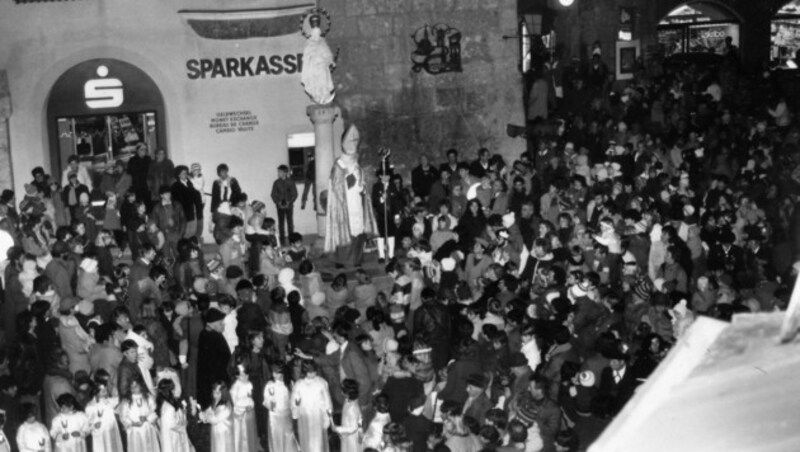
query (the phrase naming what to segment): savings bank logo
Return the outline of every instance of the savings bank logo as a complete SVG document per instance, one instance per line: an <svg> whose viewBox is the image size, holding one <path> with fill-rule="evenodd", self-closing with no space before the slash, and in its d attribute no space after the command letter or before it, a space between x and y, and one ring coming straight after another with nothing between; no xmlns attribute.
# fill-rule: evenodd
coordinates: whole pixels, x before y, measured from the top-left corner
<svg viewBox="0 0 800 452"><path fill-rule="evenodd" d="M113 78L106 78L110 70L104 65L100 65L97 69L96 73L99 78L87 81L84 86L84 95L87 106L92 109L111 108L115 108L121 106L124 101L124 92L122 83L119 79Z"/></svg>

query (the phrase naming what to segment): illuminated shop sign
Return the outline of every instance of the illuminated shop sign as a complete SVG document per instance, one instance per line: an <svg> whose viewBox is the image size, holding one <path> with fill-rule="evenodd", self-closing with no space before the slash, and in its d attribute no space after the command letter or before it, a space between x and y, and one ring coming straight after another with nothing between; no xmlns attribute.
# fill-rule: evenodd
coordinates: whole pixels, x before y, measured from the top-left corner
<svg viewBox="0 0 800 452"><path fill-rule="evenodd" d="M265 55L246 57L237 57L205 59L191 59L186 62L187 77L191 80L221 78L254 77L299 74L302 70L302 53L297 54L273 55L269 56Z"/></svg>
<svg viewBox="0 0 800 452"><path fill-rule="evenodd" d="M114 108L121 106L124 101L124 92L121 80L114 78L108 78L109 70L107 66L103 65L98 65L96 72L98 79L91 79L84 84L84 96L86 105L91 109Z"/></svg>

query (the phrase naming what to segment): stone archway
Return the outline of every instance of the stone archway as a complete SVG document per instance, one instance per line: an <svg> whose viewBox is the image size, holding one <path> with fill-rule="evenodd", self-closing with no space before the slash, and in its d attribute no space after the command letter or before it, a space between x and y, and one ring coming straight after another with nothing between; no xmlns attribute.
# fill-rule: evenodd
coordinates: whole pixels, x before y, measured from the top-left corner
<svg viewBox="0 0 800 452"><path fill-rule="evenodd" d="M58 174L65 166L67 157L72 154L68 148L74 147L77 154L82 155L81 145L86 144L91 150L88 154L90 165L98 164L90 158L108 154L108 159L123 158L132 153L132 148L139 143L146 144L151 152L166 145L166 118L164 101L160 88L147 73L134 64L114 58L93 58L74 65L60 75L50 90L45 111L52 174ZM104 137L91 137L79 138L75 124L87 118L99 118L99 122L107 121L107 129ZM128 140L128 136L137 135L138 141ZM97 128L103 133L102 125Z"/></svg>

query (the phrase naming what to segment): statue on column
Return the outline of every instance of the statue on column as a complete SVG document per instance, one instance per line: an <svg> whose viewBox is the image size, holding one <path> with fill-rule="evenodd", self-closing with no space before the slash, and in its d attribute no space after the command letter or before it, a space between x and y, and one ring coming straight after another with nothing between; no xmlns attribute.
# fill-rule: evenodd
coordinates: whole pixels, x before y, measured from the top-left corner
<svg viewBox="0 0 800 452"><path fill-rule="evenodd" d="M303 53L301 81L307 94L317 104L327 104L333 101L335 94L335 89L332 78L331 72L335 65L335 56L328 45L324 37L325 33L321 29L322 17L317 13L312 13L308 19L308 27L303 26L303 33L308 39Z"/></svg>
<svg viewBox="0 0 800 452"><path fill-rule="evenodd" d="M376 234L377 227L369 196L365 189L363 172L358 161L358 146L360 138L356 126L351 126L345 134L342 145L343 154L334 162L329 181L325 233L325 252L335 252L335 260L337 267L354 267L362 263L364 245L368 236Z"/></svg>

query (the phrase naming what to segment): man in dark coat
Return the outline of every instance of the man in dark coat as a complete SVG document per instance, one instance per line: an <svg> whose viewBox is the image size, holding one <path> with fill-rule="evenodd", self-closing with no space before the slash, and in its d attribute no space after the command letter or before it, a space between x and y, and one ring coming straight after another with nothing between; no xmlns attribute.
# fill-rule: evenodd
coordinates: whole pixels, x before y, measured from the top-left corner
<svg viewBox="0 0 800 452"><path fill-rule="evenodd" d="M371 408L371 402L372 394L377 387L377 381L374 381L370 374L368 366L362 355L357 348L357 344L353 342L348 342L348 338L351 337L352 326L344 321L340 321L333 325L333 337L339 345L340 363L340 367L339 365L341 381L347 378L357 381L359 389L359 404L363 413Z"/></svg>
<svg viewBox="0 0 800 452"><path fill-rule="evenodd" d="M413 398L409 402L409 414L403 422L406 432L407 439L412 442L411 452L425 452L428 450L427 445L427 441L433 430L434 423L422 414L426 400L425 396L418 396Z"/></svg>
<svg viewBox="0 0 800 452"><path fill-rule="evenodd" d="M50 280L57 295L62 299L74 296L74 289L73 282L76 276L76 269L74 263L67 257L69 253L69 248L64 242L58 241L52 247L51 254L53 258L47 265L45 269L45 274Z"/></svg>
<svg viewBox="0 0 800 452"><path fill-rule="evenodd" d="M434 369L438 370L446 366L449 359L449 347L451 328L450 316L447 308L438 301L435 292L432 288L426 288L422 290L421 296L423 303L413 314L413 333L416 338L421 339L432 348L431 358Z"/></svg>
<svg viewBox="0 0 800 452"><path fill-rule="evenodd" d="M198 360L197 371L197 401L204 409L210 405L212 398L212 388L215 383L221 381L228 382L228 366L231 356L231 352L223 335L225 314L218 309L210 308L205 315L206 328L200 334L198 345L199 356L203 358Z"/></svg>
<svg viewBox="0 0 800 452"><path fill-rule="evenodd" d="M136 198L146 203L148 208L152 205L150 191L148 185L148 173L152 159L148 154L147 148L144 144L137 146L136 155L132 156L128 162L127 170L131 177L132 183L131 190L136 194Z"/></svg>
<svg viewBox="0 0 800 452"><path fill-rule="evenodd" d="M420 155L420 164L412 170L411 178L414 195L419 197L425 201L430 193L433 183L439 179L440 175L438 170L429 164L429 158L425 155Z"/></svg>
<svg viewBox="0 0 800 452"><path fill-rule="evenodd" d="M415 358L409 356L401 360L400 365L404 373L398 373L389 377L383 387L382 393L388 397L389 405L389 413L393 422L403 423L409 415L409 400L413 401L419 398L425 398L425 391L423 383L411 373L412 368L416 365Z"/></svg>
<svg viewBox="0 0 800 452"><path fill-rule="evenodd" d="M614 416L619 412L633 395L636 388L640 383L638 377L627 364L628 356L620 350L615 349L604 353L609 360L609 366L603 369L598 387L597 398L598 402L596 411L598 416Z"/></svg>
<svg viewBox="0 0 800 452"><path fill-rule="evenodd" d="M740 247L734 244L735 238L734 234L728 227L719 233L719 244L712 246L708 258L708 269L712 271L727 273L733 276L740 274L745 270L745 259L744 250Z"/></svg>
<svg viewBox="0 0 800 452"><path fill-rule="evenodd" d="M202 196L194 187L189 179L189 171L186 166L180 165L175 169L176 177L176 182L172 184L171 190L172 194L172 199L182 207L186 224L184 235L185 239L196 235L198 226L202 220L203 216L203 207Z"/></svg>
<svg viewBox="0 0 800 452"><path fill-rule="evenodd" d="M446 384L439 396L441 400L449 400L462 404L468 399L467 388L467 380L470 375L481 374L482 370L477 356L477 347L475 341L470 338L465 338L459 345L459 349L456 355L460 357L448 367L447 380Z"/></svg>

